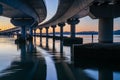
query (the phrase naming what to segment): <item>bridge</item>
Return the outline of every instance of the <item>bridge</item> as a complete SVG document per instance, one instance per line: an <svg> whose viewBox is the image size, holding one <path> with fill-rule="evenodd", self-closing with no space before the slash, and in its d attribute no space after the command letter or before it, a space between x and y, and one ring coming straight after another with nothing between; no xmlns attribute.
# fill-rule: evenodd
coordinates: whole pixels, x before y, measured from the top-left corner
<svg viewBox="0 0 120 80"><path fill-rule="evenodd" d="M71 25L70 30L71 34L70 39L70 41L68 39L68 42L74 42L72 44L79 42L81 40L82 42L82 40L75 37L75 32L76 24L80 23L80 18L87 16L89 16L93 19L99 19L98 27L99 31L99 35L98 39L99 43L113 43L113 22L114 24L113 19L119 17L120 15L120 1L118 0L63 0L57 0L59 1L57 10L54 16L49 20L43 23L40 22L42 22L46 19L47 13L46 4L44 0L30 0L32 1L24 0L15 0L10 1L6 0L1 0L0 3L0 10L1 16L5 16L11 18L11 23L17 27L3 31L0 32L0 34L11 34L15 32L17 33L21 32L21 39L25 41L26 39L26 34L28 31L31 37L33 36L33 29L34 31L34 36L36 33L36 29L39 29L40 31L40 37L42 37L42 29L45 28L46 30L46 41L48 44L48 33L49 27L52 27L53 31L53 37L56 37L55 36L55 29L57 25L60 27L60 35L61 43L59 44L63 45L63 27L67 24ZM61 54L63 50L61 46ZM41 40L40 40L41 42L43 41ZM54 42L54 38L53 39ZM46 45L48 45L47 43Z"/></svg>
<svg viewBox="0 0 120 80"><path fill-rule="evenodd" d="M0 3L0 10L1 16L5 16L11 18L11 23L16 26L15 28L3 31L0 32L2 34L10 34L14 32L19 33L17 32L21 32L21 38L22 40L26 40L26 32L29 31L30 36L33 36L33 29L35 33L37 28L38 29L40 30L40 35L42 35L42 29L45 28L46 30L46 36L48 36L48 31L49 27L52 27L53 29L53 37L55 37L55 29L57 25L60 27L60 33L61 41L63 41L63 27L66 25L64 24L69 24L71 27L71 31L70 29L71 35L71 39L75 39L75 26L80 22L80 18L87 16L89 16L93 19L99 19L98 28L99 26L99 39L98 37L99 43L113 43L113 19L119 17L120 15L120 1L118 0L63 0L57 0L59 1L57 10L54 16L49 20L43 23L40 22L42 22L46 19L47 13L46 4L44 0L30 0L32 1L25 0L21 0L13 1L15 0L10 1L6 0L1 0ZM48 42L48 39L45 40Z"/></svg>
<svg viewBox="0 0 120 80"><path fill-rule="evenodd" d="M49 27L52 27L53 31L53 42L55 42L55 38L54 40L55 34L55 29L57 25L60 27L60 53L63 53L63 27L67 24L71 25L70 30L71 34L69 39L73 41L72 45L73 43L80 39L76 38L75 32L76 24L80 23L80 18L87 16L89 16L93 19L99 19L98 27L99 27L99 34L98 40L100 44L99 45L94 44L90 45L89 44L85 45L80 45L81 47L80 49L78 45L77 47L73 49L77 51L71 52L72 53L76 53L83 50L84 52L85 53L91 53L88 51L90 51L91 47L98 50L98 51L103 52L102 56L100 53L99 55L103 57L105 56L110 57L110 60L113 56L118 59L120 56L118 53L119 51L119 48L116 46L119 46L119 44L115 44L114 46L110 44L101 44L102 43L112 43L113 45L113 22L114 24L113 19L119 17L120 15L120 0L57 0L59 1L57 10L54 16L49 20L43 23L42 22L46 19L47 13L46 5L45 0L0 0L0 15L3 16L8 17L11 19L11 23L17 27L3 31L0 32L0 34L8 34L17 33L21 32L21 39L25 41L26 41L27 30L28 31L29 31L30 36L32 36L36 34L36 29L39 29L40 31L40 37L42 37L42 31L44 27L46 30L46 46L48 46L48 33ZM94 52L96 55L95 55L93 54L92 58L88 58L88 60L86 59L86 55L91 55L89 54L79 54L80 56L84 56L85 56L84 59L81 57L81 58L77 55L74 55L79 57L75 59L83 59L81 61L85 60L85 58L87 62L97 55L99 57L94 50L90 52L93 53ZM100 51L102 50L97 48L101 47L102 45L104 49L109 51L110 50L105 48L109 46L111 46L108 48L111 48L110 53L112 56L107 54L104 54L105 51ZM115 51L117 50L118 51L117 53L116 51L114 55L111 50L115 47ZM55 47L55 43L53 43L53 48ZM105 64L109 61L101 60L106 62L105 63ZM70 57L73 57L74 54L70 54L73 55ZM89 46L87 47L83 48L85 47L83 46ZM34 33L33 35L33 31L34 29ZM42 42L42 40L39 41ZM90 47L90 49L87 48ZM25 51L24 49L23 52ZM110 75L112 74L111 72ZM105 75L100 75L103 76Z"/></svg>
<svg viewBox="0 0 120 80"><path fill-rule="evenodd" d="M22 35L22 38L25 39L26 37L26 27L32 37L33 33L33 29L35 30L39 28L40 29L40 33L43 33L41 32L43 28L46 28L46 32L48 35L48 28L51 26L53 29L53 37L55 33L55 29L56 25L60 26L61 38L63 35L62 36L63 31L63 27L65 26L65 23L69 23L67 24L71 25L71 37L74 38L75 38L75 25L79 23L79 19L86 16L90 16L93 19L99 19L99 42L102 43L112 43L113 41L113 19L119 17L120 15L120 10L119 12L120 6L119 6L120 1L118 0L63 0L59 0L58 8L56 13L51 19L46 22L42 24L39 24L44 20L45 20L47 14L45 1L43 0L30 0L32 1L25 0L21 0L13 1L15 0L10 1L6 0L1 0L0 2L1 6L0 8L1 16L5 16L11 18L11 23L15 25L17 27L15 28L0 32L2 33L6 33L18 31L21 31Z"/></svg>

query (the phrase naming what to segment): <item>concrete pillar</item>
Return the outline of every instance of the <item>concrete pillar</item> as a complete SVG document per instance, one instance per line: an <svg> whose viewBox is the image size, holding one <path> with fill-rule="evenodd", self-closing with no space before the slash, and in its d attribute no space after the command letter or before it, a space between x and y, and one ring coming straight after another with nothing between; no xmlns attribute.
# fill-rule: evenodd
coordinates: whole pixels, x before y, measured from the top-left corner
<svg viewBox="0 0 120 80"><path fill-rule="evenodd" d="M16 36L18 40L19 37L19 31L16 31Z"/></svg>
<svg viewBox="0 0 120 80"><path fill-rule="evenodd" d="M30 26L29 31L30 36L33 36L33 27L31 27Z"/></svg>
<svg viewBox="0 0 120 80"><path fill-rule="evenodd" d="M52 25L51 27L53 28L53 52L55 52L55 31L56 25Z"/></svg>
<svg viewBox="0 0 120 80"><path fill-rule="evenodd" d="M21 38L24 40L26 40L26 28L27 27L23 26L21 28Z"/></svg>
<svg viewBox="0 0 120 80"><path fill-rule="evenodd" d="M40 32L40 46L42 46L42 28L39 28Z"/></svg>
<svg viewBox="0 0 120 80"><path fill-rule="evenodd" d="M39 28L40 32L40 37L42 37L42 29L44 28Z"/></svg>
<svg viewBox="0 0 120 80"><path fill-rule="evenodd" d="M34 45L36 45L36 29L34 29L34 37L33 42L34 40Z"/></svg>
<svg viewBox="0 0 120 80"><path fill-rule="evenodd" d="M55 31L56 25L52 25L51 27L53 28L53 37L55 37Z"/></svg>
<svg viewBox="0 0 120 80"><path fill-rule="evenodd" d="M65 23L59 23L58 25L60 28L60 53L64 53L63 52L63 28L65 25ZM62 54L62 55L63 55L64 54Z"/></svg>
<svg viewBox="0 0 120 80"><path fill-rule="evenodd" d="M99 19L99 43L112 43L113 41L113 18L101 18L103 19Z"/></svg>
<svg viewBox="0 0 120 80"><path fill-rule="evenodd" d="M46 48L48 48L48 31L49 27L46 27Z"/></svg>
<svg viewBox="0 0 120 80"><path fill-rule="evenodd" d="M36 29L34 29L34 36L36 36Z"/></svg>
<svg viewBox="0 0 120 80"><path fill-rule="evenodd" d="M67 23L71 25L71 38L75 38L75 25L79 23L79 19L77 18L71 18L67 20Z"/></svg>

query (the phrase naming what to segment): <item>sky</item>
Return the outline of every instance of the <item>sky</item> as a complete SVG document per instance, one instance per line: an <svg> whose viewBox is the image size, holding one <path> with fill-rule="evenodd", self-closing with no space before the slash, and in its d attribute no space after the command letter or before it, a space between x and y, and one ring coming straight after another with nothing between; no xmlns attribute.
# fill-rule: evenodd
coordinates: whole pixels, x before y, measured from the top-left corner
<svg viewBox="0 0 120 80"><path fill-rule="evenodd" d="M92 19L88 16L85 17L80 19L80 23L76 25L76 32L83 31L98 31L98 19ZM45 21L42 22L44 22L50 19L55 15L58 5L59 1L58 3L58 0L51 0L53 1L49 0L44 0L46 1L47 9L47 17ZM0 30L3 30L8 29L13 27L15 26L10 23L10 19L2 16L0 16ZM114 18L114 30L120 30L120 18L116 18L115 20ZM65 24L67 25L64 27L64 31L70 31L70 25ZM59 32L60 30L60 28L58 27L56 27L56 32ZM50 32L52 32L52 28L50 26L49 31ZM45 32L45 29L43 29L43 32ZM38 32L40 31L38 30L37 30Z"/></svg>

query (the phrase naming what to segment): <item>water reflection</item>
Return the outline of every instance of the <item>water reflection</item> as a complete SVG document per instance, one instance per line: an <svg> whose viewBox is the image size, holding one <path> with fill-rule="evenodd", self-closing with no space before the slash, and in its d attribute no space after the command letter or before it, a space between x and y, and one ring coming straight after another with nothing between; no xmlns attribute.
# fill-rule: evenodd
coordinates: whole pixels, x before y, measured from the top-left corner
<svg viewBox="0 0 120 80"><path fill-rule="evenodd" d="M40 35L40 47L42 47L42 37Z"/></svg>
<svg viewBox="0 0 120 80"><path fill-rule="evenodd" d="M106 59L101 58L97 59L85 59L75 58L74 61L74 65L79 68L84 69L86 72L95 73L97 72L90 72L90 70L94 70L97 71L98 75L99 76L95 77L96 75L95 74L92 76L96 78L94 79L97 80L118 80L118 76L119 77L116 73L116 72L120 72L120 65L118 61L120 59L112 59L112 58L108 60Z"/></svg>
<svg viewBox="0 0 120 80"><path fill-rule="evenodd" d="M66 55L62 55L63 57L62 56L61 58L61 53L50 54L51 49L52 51L53 46L52 39L48 39L49 45L48 43L49 49L49 50L44 49L45 47L44 45L44 48L39 46L40 44L41 43L37 41L37 38L34 38L33 41L29 41L25 44L17 44L18 46L18 53L21 55L17 55L17 58L13 58L9 66L6 67L0 71L0 80L120 80L117 78L120 74L119 75L120 68L119 63L117 64L113 64L109 65L105 64L105 65L101 63L100 65L96 65L98 64L95 60L96 64L90 63L90 59L89 61L81 60L75 61L72 64L66 56L67 55L72 55L67 47L65 48L64 49L68 51L65 51L69 53L63 53ZM56 44L60 43L60 41L57 41L53 40L55 44L54 49L55 47L56 52L59 52L57 48L61 49L60 48L60 46ZM9 40L5 40L7 41L5 42L11 43L8 45L12 45L14 47L10 47L16 49L17 46L13 45L13 42L9 42ZM114 79L114 75L116 75L116 71L118 72L116 77ZM43 40L44 40L46 41L47 40L43 38ZM46 43L43 43L43 45L45 44L46 46ZM12 54L8 54L6 55L10 55ZM0 58L0 62L2 62L1 60ZM0 57L2 54L1 52ZM96 77L97 74L97 79ZM1 46L0 48L2 48ZM112 69L111 67L112 65Z"/></svg>
<svg viewBox="0 0 120 80"><path fill-rule="evenodd" d="M113 71L112 71L108 69L99 69L99 80L113 80Z"/></svg>
<svg viewBox="0 0 120 80"><path fill-rule="evenodd" d="M20 44L16 44L19 45L19 48L21 52L19 53L21 53L20 58L19 60L14 60L9 67L3 70L3 72L2 70L0 74L4 74L1 76L0 75L0 80L9 80L7 79L12 80L46 80L45 75L46 77L46 67L44 58L41 57L40 59L41 59L40 61L39 58L36 56L34 50L35 52L34 48L35 50L33 43L34 42L28 41L30 42ZM37 75L42 74L39 76ZM42 73L40 72L43 71ZM38 68L39 67L41 68Z"/></svg>
<svg viewBox="0 0 120 80"><path fill-rule="evenodd" d="M56 51L55 46L55 38L53 38L53 53L57 52Z"/></svg>
<svg viewBox="0 0 120 80"><path fill-rule="evenodd" d="M46 49L49 50L49 44L48 35L46 38Z"/></svg>

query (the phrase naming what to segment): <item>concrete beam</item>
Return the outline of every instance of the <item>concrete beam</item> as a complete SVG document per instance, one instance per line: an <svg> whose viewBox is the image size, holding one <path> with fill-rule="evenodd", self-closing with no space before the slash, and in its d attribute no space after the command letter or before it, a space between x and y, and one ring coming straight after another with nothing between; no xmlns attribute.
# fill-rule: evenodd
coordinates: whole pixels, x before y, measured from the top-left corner
<svg viewBox="0 0 120 80"><path fill-rule="evenodd" d="M32 9L30 5L25 3L24 1L18 0L1 0L0 2L1 2L14 8L15 9L16 9L26 14L31 17L38 22L39 22L39 18L37 14L36 13L33 8Z"/></svg>
<svg viewBox="0 0 120 80"><path fill-rule="evenodd" d="M12 24L16 26L30 26L34 23L34 19L30 18L12 18L11 21Z"/></svg>
<svg viewBox="0 0 120 80"><path fill-rule="evenodd" d="M104 18L102 17L107 18L113 18L120 17L120 6L117 4L112 5L106 4L104 5L94 5L90 6L90 11L89 16L94 19L97 18Z"/></svg>

